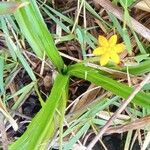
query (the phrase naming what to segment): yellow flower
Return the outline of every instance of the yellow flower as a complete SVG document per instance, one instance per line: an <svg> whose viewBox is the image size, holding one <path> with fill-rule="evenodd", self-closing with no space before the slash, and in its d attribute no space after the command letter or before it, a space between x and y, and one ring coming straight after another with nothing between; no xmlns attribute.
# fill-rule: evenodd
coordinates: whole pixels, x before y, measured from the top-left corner
<svg viewBox="0 0 150 150"><path fill-rule="evenodd" d="M125 45L122 43L117 44L117 35L113 35L113 37L112 35L108 41L104 36L99 36L98 38L98 42L100 46L98 48L94 49L93 54L96 56L101 56L100 59L100 64L103 66L107 64L110 59L115 63L118 64L120 63L120 58L118 54L124 51L125 49Z"/></svg>

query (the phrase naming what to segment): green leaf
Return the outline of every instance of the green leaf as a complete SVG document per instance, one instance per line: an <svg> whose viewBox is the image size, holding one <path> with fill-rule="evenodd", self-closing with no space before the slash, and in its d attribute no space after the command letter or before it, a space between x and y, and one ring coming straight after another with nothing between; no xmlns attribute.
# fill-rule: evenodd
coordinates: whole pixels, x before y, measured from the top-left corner
<svg viewBox="0 0 150 150"><path fill-rule="evenodd" d="M18 91L11 95L7 100L8 100L23 93L27 90L29 89L30 91L31 89L35 84L37 82L31 82L31 83L25 86Z"/></svg>
<svg viewBox="0 0 150 150"><path fill-rule="evenodd" d="M47 55L50 59L56 68L60 71L64 68L64 63L60 55L59 54L58 50L55 45L52 37L46 26L46 25L41 15L35 0L26 0L26 1L31 3L27 6L16 11L15 16L16 19L23 34L38 57L42 58L44 56L44 52L46 52Z"/></svg>
<svg viewBox="0 0 150 150"><path fill-rule="evenodd" d="M141 62L141 63L134 66L128 66L129 73L133 75L139 75L150 72L150 60L145 60L147 61ZM121 70L124 71L126 72L127 71L127 67L125 67Z"/></svg>
<svg viewBox="0 0 150 150"><path fill-rule="evenodd" d="M126 28L122 29L122 28L118 20L117 19L112 13L108 12L107 12L113 23L115 28L116 28L119 33L123 39L125 43L127 51L130 53L132 52L132 47L130 39L128 32Z"/></svg>
<svg viewBox="0 0 150 150"><path fill-rule="evenodd" d="M62 150L63 144L63 129L64 125L65 111L68 98L68 86L66 86L66 87L62 94L62 99L59 104L58 108L57 108L60 114L59 117L59 122L60 120L59 127L59 149Z"/></svg>
<svg viewBox="0 0 150 150"><path fill-rule="evenodd" d="M136 0L127 0L121 1L123 0L116 0L119 1L122 6L125 7L125 6L128 7L132 5Z"/></svg>
<svg viewBox="0 0 150 150"><path fill-rule="evenodd" d="M123 30L123 37L122 37L125 43L127 51L130 53L128 54L132 54L132 46L128 32L126 28L124 29Z"/></svg>
<svg viewBox="0 0 150 150"><path fill-rule="evenodd" d="M1 19L2 29L5 34L5 41L10 53L12 58L13 58L13 60L17 62L17 58L15 52L12 50L13 48L8 39L6 35L10 36L9 35L9 31L6 24L5 19L1 17Z"/></svg>
<svg viewBox="0 0 150 150"><path fill-rule="evenodd" d="M61 19L67 22L72 25L74 24L74 21L68 17L59 12L55 9L54 9L51 7L43 3L44 2L40 0L40 4L42 4L43 5L42 10L44 7L49 11L50 11L56 15Z"/></svg>
<svg viewBox="0 0 150 150"><path fill-rule="evenodd" d="M99 86L101 86L105 89L112 92L114 94L126 99L133 91L133 88L131 88L126 85L122 83L120 83L110 78L99 73L99 71L95 69L88 67L85 66L80 64L76 64L78 65L73 65L68 68L68 73L71 75L87 80ZM136 105L150 109L150 103L149 98L150 100L150 95L147 94L143 92L139 92L135 97L132 102L134 102Z"/></svg>
<svg viewBox="0 0 150 150"><path fill-rule="evenodd" d="M146 54L146 50L144 48L137 35L133 30L132 32L135 38L137 44L141 53L142 54Z"/></svg>
<svg viewBox="0 0 150 150"><path fill-rule="evenodd" d="M62 28L65 32L70 33L70 31L64 23L62 23L62 21L54 16L54 15L50 13L47 9L43 8L43 10L54 22Z"/></svg>
<svg viewBox="0 0 150 150"><path fill-rule="evenodd" d="M14 51L10 53L13 55L15 54L18 58L24 67L30 77L33 81L36 81L36 78L33 72L33 71L26 60L21 52L21 50L18 45L16 46L14 42L10 37L8 28L7 28L5 20L3 18L1 19L2 25L2 27L4 34L6 42L6 43L8 46L10 51Z"/></svg>
<svg viewBox="0 0 150 150"><path fill-rule="evenodd" d="M28 127L28 128L25 132L14 144L10 145L9 150L20 150L20 148L21 146L21 149L36 150L45 150L49 143L50 138L52 138L57 128L60 123L60 117L56 111L56 110L60 104L62 99L62 94L68 85L68 81L69 77L68 76L64 76L60 74L58 74L54 82L53 88L52 88L50 96L47 99L45 104L40 111L34 118Z"/></svg>
<svg viewBox="0 0 150 150"><path fill-rule="evenodd" d="M64 36L59 37L55 37L56 39L55 43L56 42L57 43L61 43L66 41L70 41L75 38L75 35L73 34L69 34Z"/></svg>
<svg viewBox="0 0 150 150"><path fill-rule="evenodd" d="M0 61L0 69L1 67L0 72L0 93L4 93L4 83L3 79L4 75L4 61L3 56L4 58L3 54L1 54Z"/></svg>
<svg viewBox="0 0 150 150"><path fill-rule="evenodd" d="M21 89L12 95L6 100L8 100L14 97L15 96L20 95L16 102L14 104L11 108L12 110L16 110L20 105L21 104L24 102L26 95L32 91L32 89L36 83L35 82L31 82L31 83L25 86Z"/></svg>
<svg viewBox="0 0 150 150"><path fill-rule="evenodd" d="M143 54L141 55L135 56L135 58L134 59L139 63L144 60L149 59L150 59L149 54Z"/></svg>
<svg viewBox="0 0 150 150"><path fill-rule="evenodd" d="M87 131L90 127L90 125L91 124L87 123L84 125L83 126L76 134L73 138L69 140L70 141L65 144L63 149L65 150L69 150L72 149L73 145L78 141L83 134L87 132Z"/></svg>

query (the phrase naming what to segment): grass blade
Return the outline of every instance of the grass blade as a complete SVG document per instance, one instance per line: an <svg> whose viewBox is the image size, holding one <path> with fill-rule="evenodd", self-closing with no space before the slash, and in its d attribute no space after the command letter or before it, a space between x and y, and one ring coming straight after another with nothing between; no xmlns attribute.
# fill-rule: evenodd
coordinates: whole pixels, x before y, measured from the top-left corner
<svg viewBox="0 0 150 150"><path fill-rule="evenodd" d="M128 66L129 73L135 75L139 75L150 72L150 60L146 60L146 61L140 63L134 66ZM127 67L126 67L121 70L126 72L127 71Z"/></svg>
<svg viewBox="0 0 150 150"><path fill-rule="evenodd" d="M3 54L1 55L2 57L0 57L0 69L1 67L0 72L0 93L4 93L4 83L3 79L4 73L3 75L4 71L4 59L2 58L3 56Z"/></svg>
<svg viewBox="0 0 150 150"><path fill-rule="evenodd" d="M58 74L55 80L55 82L50 95L47 100L45 104L40 111L35 117L32 121L28 127L27 131L23 134L21 138L19 139L13 144L8 148L11 150L20 150L20 146L23 149L40 150L44 150L49 142L50 138L54 135L56 128L57 128L59 123L60 123L57 117L58 117L56 111L57 108L61 101L62 95L68 84L68 76L65 76ZM55 115L55 119L54 117ZM31 135L32 133L32 137Z"/></svg>
<svg viewBox="0 0 150 150"><path fill-rule="evenodd" d="M83 65L73 65L68 68L69 70L69 74L77 77L82 78L91 82L99 86L101 86L105 89L112 92L114 94L126 99L130 95L133 90L133 89L124 84L118 82L114 80L99 73L98 70L88 67L87 67ZM139 92L135 97L132 102L134 102L136 105L150 109L150 103L149 98L150 100L150 95L147 94L143 92Z"/></svg>
<svg viewBox="0 0 150 150"><path fill-rule="evenodd" d="M5 36L6 42L9 48L11 48L10 51L14 50L13 51L13 55L14 53L18 58L22 64L32 80L35 81L36 81L36 78L33 72L33 71L24 57L20 51L19 46L18 48L10 37L8 29L4 20L5 19L1 19L2 21L2 25L3 31L5 34Z"/></svg>
<svg viewBox="0 0 150 150"><path fill-rule="evenodd" d="M122 28L118 20L117 19L112 13L108 12L107 12L113 23L115 27L123 39L125 43L126 47L126 48L131 55L132 49L132 47L129 35L128 36L128 32L126 28L122 29Z"/></svg>
<svg viewBox="0 0 150 150"><path fill-rule="evenodd" d="M64 68L64 63L60 55L59 54L57 49L55 45L52 37L46 26L38 8L35 0L32 0L28 1L28 0L26 1L31 3L27 6L16 11L15 16L16 19L23 34L26 38L33 50L37 55L38 56L42 58L44 54L45 51L47 55L50 59L56 68L60 71Z"/></svg>
<svg viewBox="0 0 150 150"><path fill-rule="evenodd" d="M85 132L88 132L86 131L90 128L90 124L88 123L87 123L84 125L83 126L76 134L71 140L64 145L64 150L68 150L72 149L73 146Z"/></svg>

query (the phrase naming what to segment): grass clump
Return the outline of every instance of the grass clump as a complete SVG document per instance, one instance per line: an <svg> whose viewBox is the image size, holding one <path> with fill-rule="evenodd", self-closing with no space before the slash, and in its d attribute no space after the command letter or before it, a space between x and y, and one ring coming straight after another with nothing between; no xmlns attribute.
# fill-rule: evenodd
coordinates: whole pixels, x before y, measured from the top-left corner
<svg viewBox="0 0 150 150"><path fill-rule="evenodd" d="M39 150L52 149L62 149L66 150L73 149L85 149L90 150L95 146L101 149L132 149L136 146L144 150L148 147L149 139L149 114L150 106L149 65L149 43L150 37L149 22L144 20L150 15L147 12L140 10L136 2L132 0L120 1L113 1L105 0L93 1L79 0L75 3L71 1L66 0L62 2L41 1L29 0L23 1L19 0L18 2L0 2L0 27L1 31L0 42L0 64L1 68L0 75L0 82L1 124L0 129L2 136L1 144L4 149L16 150L25 149ZM112 145L106 140L114 136L120 143L118 147L114 146L113 140L110 141ZM12 130L5 120L5 118L13 128ZM118 39L120 44L116 44ZM99 43L100 47L96 48ZM149 5L147 1L145 5ZM139 16L142 12L143 16ZM117 137L114 133L118 133Z"/></svg>

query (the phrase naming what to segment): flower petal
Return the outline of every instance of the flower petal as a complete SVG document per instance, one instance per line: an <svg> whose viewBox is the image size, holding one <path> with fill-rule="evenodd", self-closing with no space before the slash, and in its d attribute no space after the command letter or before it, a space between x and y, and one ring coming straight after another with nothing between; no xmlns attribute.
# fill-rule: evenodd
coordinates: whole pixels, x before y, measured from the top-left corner
<svg viewBox="0 0 150 150"><path fill-rule="evenodd" d="M93 53L96 57L97 56L101 55L105 53L105 48L101 47L97 47L99 48L94 49Z"/></svg>
<svg viewBox="0 0 150 150"><path fill-rule="evenodd" d="M114 53L112 53L111 56L112 61L116 63L117 64L121 63L120 62L120 59L118 54Z"/></svg>
<svg viewBox="0 0 150 150"><path fill-rule="evenodd" d="M101 56L100 61L101 66L103 66L107 64L109 60L109 56L110 58L109 53L105 53L105 54Z"/></svg>
<svg viewBox="0 0 150 150"><path fill-rule="evenodd" d="M116 34L112 36L111 36L109 40L108 41L110 46L115 46L117 42L117 35Z"/></svg>
<svg viewBox="0 0 150 150"><path fill-rule="evenodd" d="M109 44L107 39L103 36L99 36L98 38L98 42L100 46L105 47L107 47Z"/></svg>
<svg viewBox="0 0 150 150"><path fill-rule="evenodd" d="M123 43L119 43L121 44L116 44L118 45L114 46L114 50L116 53L120 53L124 51L125 49L125 45Z"/></svg>

